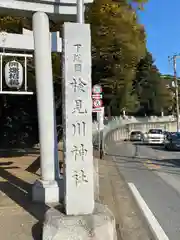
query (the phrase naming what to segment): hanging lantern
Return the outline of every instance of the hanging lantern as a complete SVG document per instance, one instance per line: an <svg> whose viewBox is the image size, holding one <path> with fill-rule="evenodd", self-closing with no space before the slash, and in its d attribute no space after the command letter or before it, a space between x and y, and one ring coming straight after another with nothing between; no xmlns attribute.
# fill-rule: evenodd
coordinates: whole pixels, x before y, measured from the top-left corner
<svg viewBox="0 0 180 240"><path fill-rule="evenodd" d="M23 83L23 68L21 64L17 61L14 60L9 62L5 65L5 81L6 85L10 88L13 88L20 89Z"/></svg>

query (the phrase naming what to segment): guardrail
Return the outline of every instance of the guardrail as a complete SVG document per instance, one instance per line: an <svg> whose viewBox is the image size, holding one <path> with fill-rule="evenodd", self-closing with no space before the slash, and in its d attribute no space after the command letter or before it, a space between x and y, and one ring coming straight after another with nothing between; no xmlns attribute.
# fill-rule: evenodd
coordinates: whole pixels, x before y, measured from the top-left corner
<svg viewBox="0 0 180 240"><path fill-rule="evenodd" d="M106 148L108 144L114 141L120 141L126 139L128 139L131 131L135 130L139 130L143 132L147 132L149 129L154 128L160 128L164 130L165 131L176 131L176 119L172 116L166 116L164 117L134 118L133 117L129 118L116 117L110 121L109 120L105 126L104 124L104 128L101 132L101 138L100 138L102 142L103 151L106 152ZM98 147L99 141L98 125L96 122L94 123L93 124L93 145Z"/></svg>

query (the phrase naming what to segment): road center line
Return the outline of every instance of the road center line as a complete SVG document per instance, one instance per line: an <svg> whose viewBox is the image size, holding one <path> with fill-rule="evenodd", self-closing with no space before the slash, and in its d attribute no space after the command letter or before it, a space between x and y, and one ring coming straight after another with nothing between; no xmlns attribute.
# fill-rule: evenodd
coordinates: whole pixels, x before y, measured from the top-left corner
<svg viewBox="0 0 180 240"><path fill-rule="evenodd" d="M128 183L130 190L131 190L134 197L144 216L148 222L148 224L153 234L153 235L156 240L169 240L169 239L162 228L157 220L153 214L144 200L140 194L136 187L133 183Z"/></svg>

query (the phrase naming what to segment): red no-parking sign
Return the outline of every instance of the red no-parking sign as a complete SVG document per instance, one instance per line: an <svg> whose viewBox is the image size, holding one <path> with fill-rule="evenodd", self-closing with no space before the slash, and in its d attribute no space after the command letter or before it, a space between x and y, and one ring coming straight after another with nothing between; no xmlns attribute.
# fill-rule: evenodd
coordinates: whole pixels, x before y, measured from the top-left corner
<svg viewBox="0 0 180 240"><path fill-rule="evenodd" d="M92 89L92 97L93 107L92 111L95 112L100 112L103 105L102 96L102 88L101 86L97 84L98 85L94 85Z"/></svg>
<svg viewBox="0 0 180 240"><path fill-rule="evenodd" d="M93 108L98 108L102 107L103 103L101 99L94 99L93 102Z"/></svg>

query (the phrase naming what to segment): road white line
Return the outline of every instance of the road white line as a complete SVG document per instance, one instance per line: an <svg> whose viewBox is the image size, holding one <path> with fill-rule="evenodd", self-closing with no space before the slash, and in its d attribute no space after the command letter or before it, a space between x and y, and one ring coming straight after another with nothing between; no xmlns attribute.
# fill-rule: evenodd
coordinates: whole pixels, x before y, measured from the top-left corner
<svg viewBox="0 0 180 240"><path fill-rule="evenodd" d="M148 222L150 228L153 234L155 239L158 240L169 240L169 239L162 228L157 220L153 214L144 200L140 194L136 187L133 183L128 183L129 187L133 194L135 198L137 203L141 210L144 216Z"/></svg>

